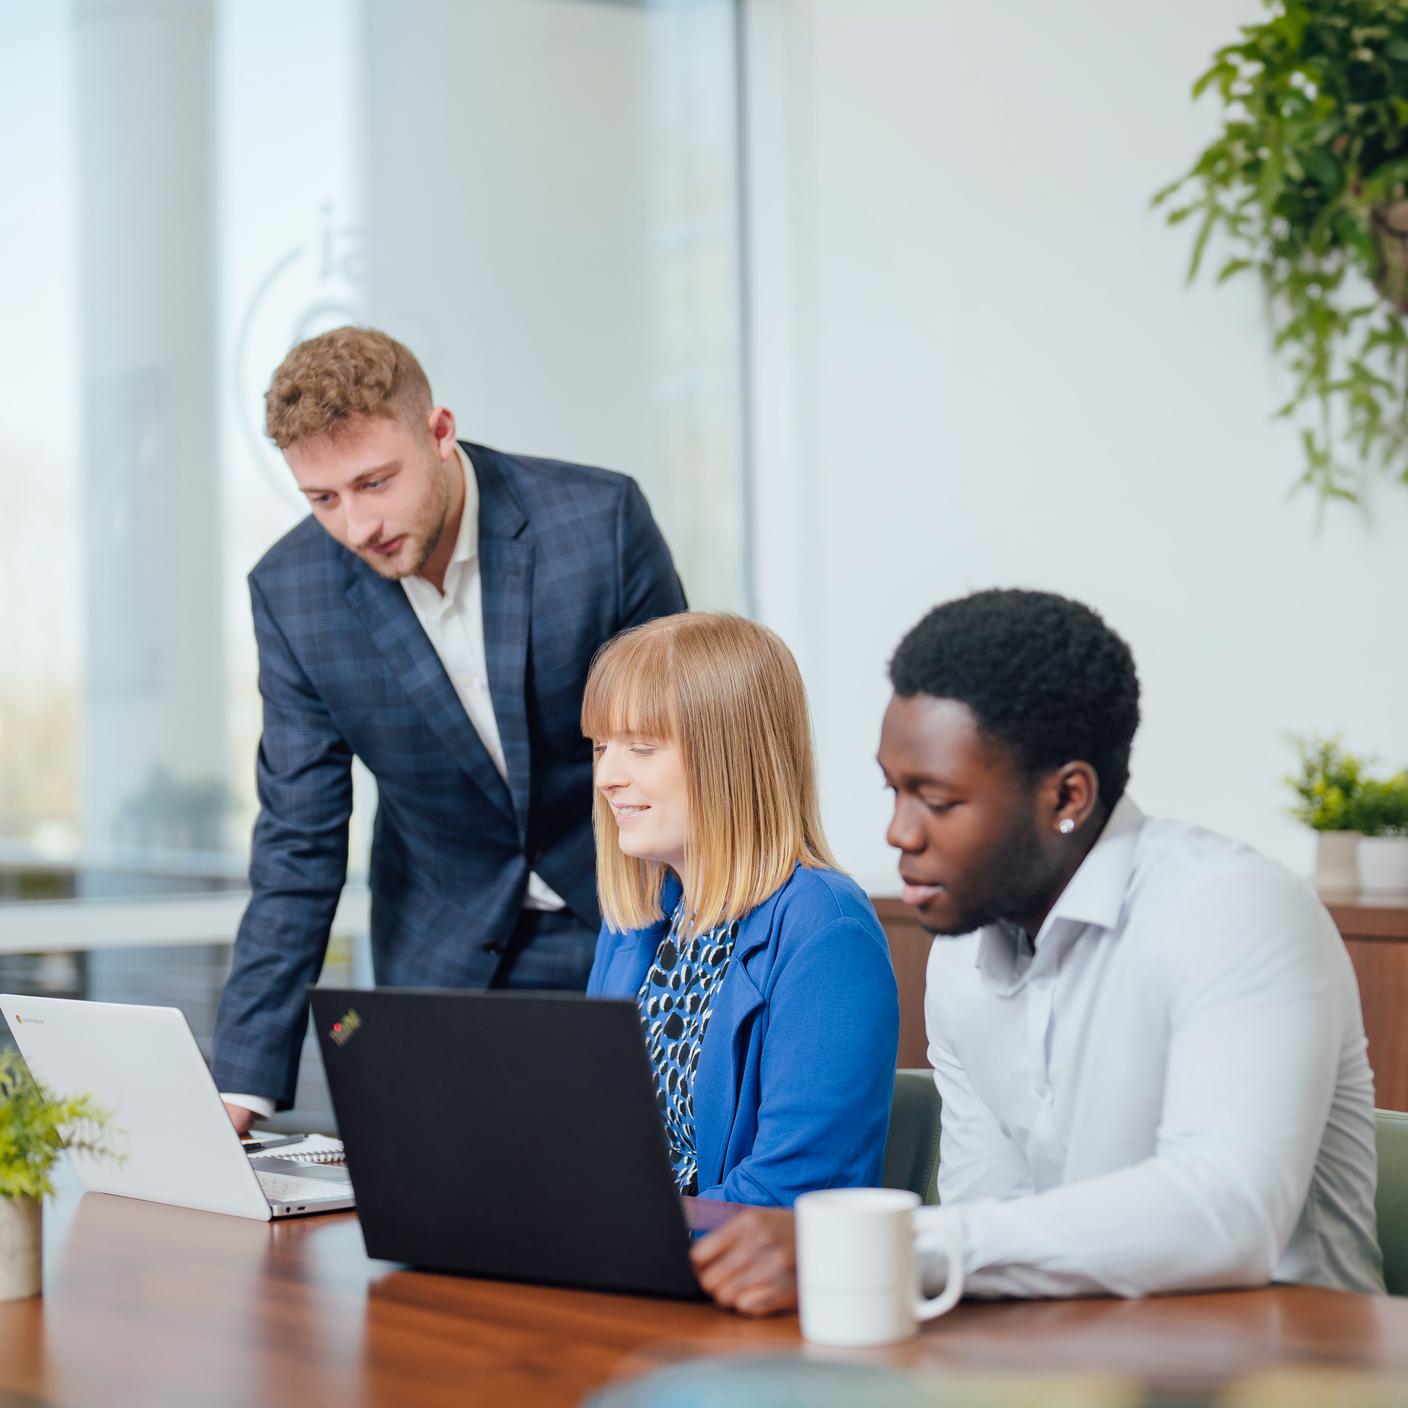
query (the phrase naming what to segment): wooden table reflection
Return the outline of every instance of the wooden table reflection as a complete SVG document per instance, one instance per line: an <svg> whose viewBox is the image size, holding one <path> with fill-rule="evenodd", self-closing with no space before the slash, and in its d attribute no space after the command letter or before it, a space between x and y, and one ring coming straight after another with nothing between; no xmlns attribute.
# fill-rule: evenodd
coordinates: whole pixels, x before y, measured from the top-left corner
<svg viewBox="0 0 1408 1408"><path fill-rule="evenodd" d="M707 1356L803 1352L813 1363L837 1356L802 1348L794 1316L752 1323L701 1305L430 1275L367 1259L354 1215L338 1214L266 1224L99 1195L81 1198L70 1185L46 1212L46 1290L43 1298L0 1305L0 1398L50 1405L197 1404L567 1404L621 1376ZM965 1304L909 1345L841 1358L905 1368L959 1367L983 1371L1109 1371L1162 1390L1205 1388L1266 1368L1320 1365L1408 1373L1408 1302L1284 1286L1268 1290L1147 1300Z"/></svg>

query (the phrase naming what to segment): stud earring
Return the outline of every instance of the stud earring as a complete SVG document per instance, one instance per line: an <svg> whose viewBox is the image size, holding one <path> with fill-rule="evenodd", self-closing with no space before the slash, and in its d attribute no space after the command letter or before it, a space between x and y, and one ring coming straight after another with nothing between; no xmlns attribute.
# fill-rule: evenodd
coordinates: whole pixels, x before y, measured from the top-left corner
<svg viewBox="0 0 1408 1408"><path fill-rule="evenodd" d="M1061 835L1069 835L1075 830L1075 823L1072 818L1063 818L1058 824L1057 829Z"/></svg>

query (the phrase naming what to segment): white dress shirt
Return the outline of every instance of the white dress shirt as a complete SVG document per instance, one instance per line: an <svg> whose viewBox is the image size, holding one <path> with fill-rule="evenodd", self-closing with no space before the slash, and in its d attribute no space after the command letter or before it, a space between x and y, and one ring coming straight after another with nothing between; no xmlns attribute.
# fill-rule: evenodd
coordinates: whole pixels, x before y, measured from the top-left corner
<svg viewBox="0 0 1408 1408"><path fill-rule="evenodd" d="M1357 986L1342 940L1319 900L1289 872L1240 844L1189 825L1146 818L1126 795L1032 942L1017 926L1002 924L933 943L927 973L926 1026L942 1109L939 1206L918 1213L918 1245L927 1275L938 1277L944 1224L960 1223L969 1289L975 1294L1005 1296L1126 1295L1288 1281L1383 1293L1374 1204L1376 1169L1373 1090Z"/></svg>
<svg viewBox="0 0 1408 1408"><path fill-rule="evenodd" d="M419 574L402 578L401 585L470 720L500 775L507 781L507 768L488 680L482 606L482 584L478 548L478 491L476 477L463 449L457 443L456 454L464 481L464 504L454 549L441 592ZM558 911L566 904L536 873L530 873L524 906L532 910Z"/></svg>
<svg viewBox="0 0 1408 1408"><path fill-rule="evenodd" d="M443 593L419 575L402 578L400 583L470 720L500 775L507 779L507 766L488 682L482 608L482 587L478 549L478 491L476 478L464 450L456 444L456 454L464 481L464 505L452 557L445 575ZM535 873L530 873L523 907L553 912L565 908L565 902ZM273 1102L261 1096L231 1093L222 1097L267 1119L273 1112Z"/></svg>

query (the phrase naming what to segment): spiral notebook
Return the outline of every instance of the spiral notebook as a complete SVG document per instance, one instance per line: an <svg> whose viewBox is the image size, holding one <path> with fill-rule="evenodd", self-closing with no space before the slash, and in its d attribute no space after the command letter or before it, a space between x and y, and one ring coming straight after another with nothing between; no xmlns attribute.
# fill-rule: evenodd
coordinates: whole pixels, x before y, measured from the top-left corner
<svg viewBox="0 0 1408 1408"><path fill-rule="evenodd" d="M319 1135L308 1135L298 1144L257 1153L261 1163L266 1160L280 1160L295 1164L346 1165L342 1141Z"/></svg>

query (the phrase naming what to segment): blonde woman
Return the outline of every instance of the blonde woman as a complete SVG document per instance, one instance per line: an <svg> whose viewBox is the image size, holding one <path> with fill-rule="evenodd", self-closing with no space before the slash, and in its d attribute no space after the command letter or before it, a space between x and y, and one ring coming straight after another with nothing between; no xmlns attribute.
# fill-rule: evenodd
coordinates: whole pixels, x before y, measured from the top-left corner
<svg viewBox="0 0 1408 1408"><path fill-rule="evenodd" d="M884 934L862 889L837 869L821 831L805 691L794 659L776 634L735 616L684 612L626 631L603 648L593 664L583 700L583 732L593 741L598 887L604 920L588 985L589 995L634 999L639 1007L677 1186L683 1192L750 1204L789 1206L809 1188L874 1185L880 1181L898 1037L897 992Z"/></svg>

